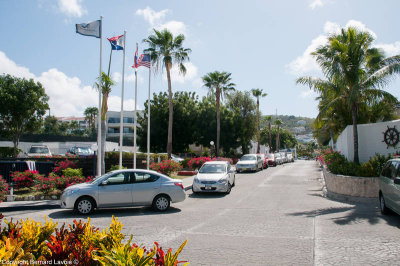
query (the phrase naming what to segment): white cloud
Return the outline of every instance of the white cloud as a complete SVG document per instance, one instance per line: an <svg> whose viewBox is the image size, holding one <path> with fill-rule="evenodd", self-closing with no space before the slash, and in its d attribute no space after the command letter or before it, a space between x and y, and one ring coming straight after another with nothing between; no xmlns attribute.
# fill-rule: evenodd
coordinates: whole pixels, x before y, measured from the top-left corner
<svg viewBox="0 0 400 266"><path fill-rule="evenodd" d="M171 70L171 80L172 82L185 83L186 81L190 81L195 79L197 75L198 71L196 66L190 62L186 62L188 63L184 63L184 64L186 68L186 74L184 75L180 74L179 71L178 65L174 65ZM164 73L163 78L165 80L167 80L166 73Z"/></svg>
<svg viewBox="0 0 400 266"><path fill-rule="evenodd" d="M4 52L0 51L0 74L9 74L17 77L29 79L34 78L33 74L29 72L29 69L25 67L19 66L14 62L7 57Z"/></svg>
<svg viewBox="0 0 400 266"><path fill-rule="evenodd" d="M110 96L108 100L108 110L111 111L120 111L121 109L121 98L118 96ZM123 107L125 111L134 111L135 107L135 100L133 99L124 99L124 107ZM140 110L139 106L137 106L137 109Z"/></svg>
<svg viewBox="0 0 400 266"><path fill-rule="evenodd" d="M87 12L82 6L81 4L82 0L59 0L58 3L58 7L60 11L69 17L83 17L81 16L87 13Z"/></svg>
<svg viewBox="0 0 400 266"><path fill-rule="evenodd" d="M302 75L314 71L319 71L320 68L311 54L311 53L315 51L318 47L327 44L328 36L332 34L339 34L342 27L338 24L333 22L327 21L324 25L324 29L322 34L313 39L311 43L305 50L302 55L298 57L293 61L286 66L292 74L297 75ZM354 27L363 31L368 31L376 40L377 36L371 29L366 27L366 25L359 21L353 20L349 20L343 28ZM395 52L399 48L400 50L400 43L396 43L394 44L385 45L381 44L380 46L386 51Z"/></svg>
<svg viewBox="0 0 400 266"><path fill-rule="evenodd" d="M136 11L136 15L143 16L143 17L152 27L157 25L161 24L161 22L169 11L168 9L165 9L158 12L154 11L153 9L148 6L144 9L139 9Z"/></svg>
<svg viewBox="0 0 400 266"><path fill-rule="evenodd" d="M315 9L317 7L321 7L323 6L323 2L320 0L315 0L308 6L312 9Z"/></svg>
<svg viewBox="0 0 400 266"><path fill-rule="evenodd" d="M113 72L111 76L111 78L113 81L118 83L121 82L122 78L122 74L118 72Z"/></svg>
<svg viewBox="0 0 400 266"><path fill-rule="evenodd" d="M385 56L392 56L400 54L400 41L396 41L395 43L389 44L377 44L374 46L381 49L385 52Z"/></svg>
<svg viewBox="0 0 400 266"><path fill-rule="evenodd" d="M173 35L174 36L181 34L187 35L186 25L182 22L178 21L169 21L165 23L156 27L159 30L168 29Z"/></svg>
<svg viewBox="0 0 400 266"><path fill-rule="evenodd" d="M317 93L310 89L308 90L303 91L300 93L300 97L304 99L315 99L318 95Z"/></svg>

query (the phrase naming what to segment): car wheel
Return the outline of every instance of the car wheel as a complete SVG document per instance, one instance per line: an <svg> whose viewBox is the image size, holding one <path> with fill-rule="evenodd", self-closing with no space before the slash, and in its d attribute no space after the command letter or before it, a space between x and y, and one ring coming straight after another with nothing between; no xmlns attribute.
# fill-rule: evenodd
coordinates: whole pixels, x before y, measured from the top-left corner
<svg viewBox="0 0 400 266"><path fill-rule="evenodd" d="M170 199L165 195L159 195L154 199L153 204L153 209L155 209L157 211L166 211L170 206Z"/></svg>
<svg viewBox="0 0 400 266"><path fill-rule="evenodd" d="M94 209L95 204L93 200L94 199L92 199L88 197L79 198L75 205L75 209L78 213L83 214L87 214L91 213Z"/></svg>
<svg viewBox="0 0 400 266"><path fill-rule="evenodd" d="M382 193L381 195L380 193L379 198L379 202L381 213L385 215L389 213L389 210L385 203L385 201Z"/></svg>
<svg viewBox="0 0 400 266"><path fill-rule="evenodd" d="M192 193L194 194L198 194L200 192L194 191L193 186L192 185Z"/></svg>
<svg viewBox="0 0 400 266"><path fill-rule="evenodd" d="M232 187L232 186L228 181L228 187L226 193L226 194L230 194Z"/></svg>

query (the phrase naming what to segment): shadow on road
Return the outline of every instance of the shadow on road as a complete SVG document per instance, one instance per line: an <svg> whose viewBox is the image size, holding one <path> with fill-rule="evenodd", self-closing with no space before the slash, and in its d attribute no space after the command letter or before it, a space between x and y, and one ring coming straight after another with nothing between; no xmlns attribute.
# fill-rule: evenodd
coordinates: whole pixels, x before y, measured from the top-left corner
<svg viewBox="0 0 400 266"><path fill-rule="evenodd" d="M215 198L216 199L222 198L228 195L224 193L209 193L205 192L203 193L192 193L188 195L188 197L193 198L198 198L211 199Z"/></svg>
<svg viewBox="0 0 400 266"><path fill-rule="evenodd" d="M150 207L141 207L139 208L129 208L107 209L103 209L95 210L93 213L84 215L75 212L71 210L62 210L54 212L47 216L53 219L63 219L78 218L80 219L89 217L92 218L105 218L114 216L121 217L141 216L150 215L165 215L182 212L179 208L170 207L166 212L159 212L155 211Z"/></svg>
<svg viewBox="0 0 400 266"><path fill-rule="evenodd" d="M365 221L373 225L379 223L380 219L386 220L387 224L395 227L400 228L400 216L393 214L384 216L379 214L379 209L374 206L368 206L365 204L356 204L351 206L345 207L334 207L319 209L311 211L298 212L294 213L289 213L288 215L294 216L315 217L319 216L332 215L336 214L336 217L329 218L339 225L346 225L360 222Z"/></svg>

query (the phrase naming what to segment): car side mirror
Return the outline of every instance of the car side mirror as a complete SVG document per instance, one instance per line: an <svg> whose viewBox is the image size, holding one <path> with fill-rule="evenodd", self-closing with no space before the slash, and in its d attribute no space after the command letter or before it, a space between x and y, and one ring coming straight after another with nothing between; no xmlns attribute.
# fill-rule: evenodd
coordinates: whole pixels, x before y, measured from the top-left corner
<svg viewBox="0 0 400 266"><path fill-rule="evenodd" d="M196 172L196 174L199 173L199 170L197 169L196 168L194 172Z"/></svg>
<svg viewBox="0 0 400 266"><path fill-rule="evenodd" d="M103 186L107 185L109 183L107 182L109 181L106 180L102 181L100 185Z"/></svg>
<svg viewBox="0 0 400 266"><path fill-rule="evenodd" d="M394 184L399 185L400 185L400 178L395 178L394 180Z"/></svg>

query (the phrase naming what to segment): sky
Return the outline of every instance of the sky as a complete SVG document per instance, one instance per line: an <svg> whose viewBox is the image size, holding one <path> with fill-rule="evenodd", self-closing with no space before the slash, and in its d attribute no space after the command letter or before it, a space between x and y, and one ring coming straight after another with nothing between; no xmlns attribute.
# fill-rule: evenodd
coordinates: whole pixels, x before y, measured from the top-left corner
<svg viewBox="0 0 400 266"><path fill-rule="evenodd" d="M311 54L318 46L325 44L328 35L337 32L343 27L353 26L371 33L375 38L373 46L383 49L386 56L400 55L400 38L398 23L398 12L400 8L400 0L373 1L369 0L249 0L245 1L217 0L188 1L182 0L161 1L143 0L113 0L0 0L0 74L10 74L18 77L31 78L41 83L49 96L50 114L57 116L82 116L87 107L98 106L98 93L93 87L99 73L100 55L100 39L80 35L75 32L75 24L91 22L103 16L102 71L107 71L110 54L110 45L106 38L121 35L126 30L124 101L124 110L135 110L134 92L135 88L135 78L132 66L137 42L140 52L147 47L142 41L156 29L168 28L174 35L185 34L184 48L191 48L190 61L186 63L187 72L184 77L174 68L172 72L172 91L194 91L201 97L207 95L207 90L203 85L201 77L212 71L225 71L230 73L237 90L249 91L253 88L260 88L269 95L260 100L260 110L263 115L274 114L316 117L318 113L316 93L305 86L296 84L296 79L301 76L323 76ZM119 111L121 102L123 51L113 51L111 74L116 83L109 97L109 110ZM141 67L138 71L138 86L137 109L143 109L148 93L148 68ZM167 92L166 72L158 70L151 73L151 93ZM396 77L385 89L400 98L400 80Z"/></svg>

